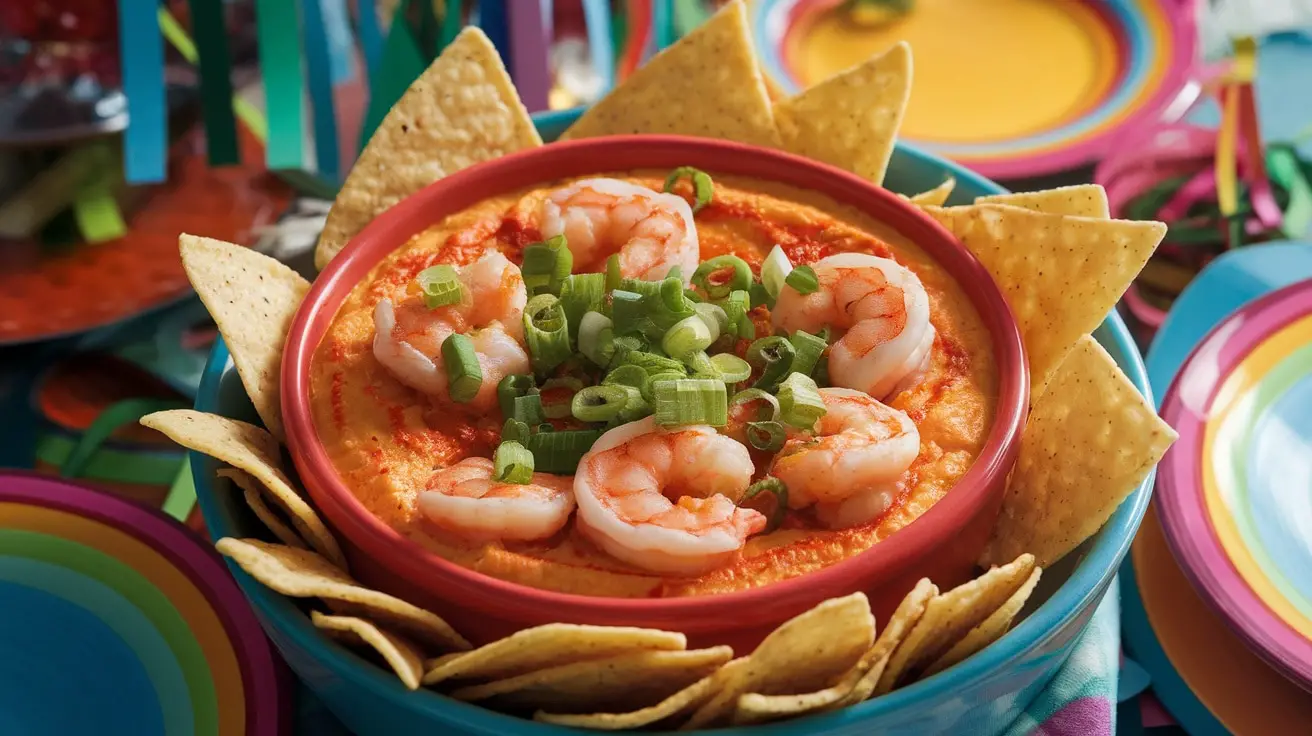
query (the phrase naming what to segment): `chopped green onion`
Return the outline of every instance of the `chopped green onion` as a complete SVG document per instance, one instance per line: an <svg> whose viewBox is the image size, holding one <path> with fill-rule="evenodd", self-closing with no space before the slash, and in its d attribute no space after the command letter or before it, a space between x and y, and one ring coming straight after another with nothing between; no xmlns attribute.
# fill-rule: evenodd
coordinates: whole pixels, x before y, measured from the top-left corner
<svg viewBox="0 0 1312 736"><path fill-rule="evenodd" d="M710 379L681 379L677 380L659 380L653 381L655 423L660 426L676 426L697 425L724 426L727 422L727 399L725 387L721 381Z"/></svg>
<svg viewBox="0 0 1312 736"><path fill-rule="evenodd" d="M640 352L647 351L651 346L643 335L630 335L628 336L617 336L612 339L613 353L609 366L613 367L623 364L625 356L632 352Z"/></svg>
<svg viewBox="0 0 1312 736"><path fill-rule="evenodd" d="M778 528L784 520L788 506L788 490L786 485L776 478L766 477L750 486L739 501L737 506L755 509L767 517L767 525L763 533L769 533Z"/></svg>
<svg viewBox="0 0 1312 736"><path fill-rule="evenodd" d="M799 373L792 373L780 384L778 395L780 406L780 414L782 421L795 427L808 430L812 429L818 420L826 414L826 408L815 381L806 375Z"/></svg>
<svg viewBox="0 0 1312 736"><path fill-rule="evenodd" d="M650 415L652 411L651 405L642 395L638 388L630 386L617 384L614 386L626 392L626 402L620 413L613 421L628 422L637 420Z"/></svg>
<svg viewBox="0 0 1312 736"><path fill-rule="evenodd" d="M618 254L612 254L607 258L605 276L605 291L611 292L619 288L622 280L621 269Z"/></svg>
<svg viewBox="0 0 1312 736"><path fill-rule="evenodd" d="M674 372L682 375L686 373L683 364L678 360L649 352L637 351L629 351L623 358L624 364L635 365L643 369L650 376L657 373Z"/></svg>
<svg viewBox="0 0 1312 736"><path fill-rule="evenodd" d="M526 484L531 481L534 470L534 456L522 443L515 441L503 441L497 448L494 454L494 479L499 482L513 484Z"/></svg>
<svg viewBox="0 0 1312 736"><path fill-rule="evenodd" d="M647 371L636 365L626 364L619 366L607 374L602 381L602 385L621 385L636 388L640 388L647 383L648 378Z"/></svg>
<svg viewBox="0 0 1312 736"><path fill-rule="evenodd" d="M561 281L572 271L573 256L566 243L563 233L543 242L527 245L524 250L521 272L526 286L530 294L545 293L559 294Z"/></svg>
<svg viewBox="0 0 1312 736"><path fill-rule="evenodd" d="M695 199L692 208L694 214L711 202L713 195L713 183L711 178L707 173L690 166L682 166L675 169L667 176L664 185L664 192L673 192L676 185L680 179L689 178L693 184Z"/></svg>
<svg viewBox="0 0 1312 736"><path fill-rule="evenodd" d="M749 444L755 449L771 453L779 451L783 446L786 434L783 425L776 421L762 421L758 422L748 422L746 426L746 434Z"/></svg>
<svg viewBox="0 0 1312 736"><path fill-rule="evenodd" d="M685 288L684 293L685 298L691 302L696 303L700 303L705 301L703 296L693 289L689 288Z"/></svg>
<svg viewBox="0 0 1312 736"><path fill-rule="evenodd" d="M549 294L541 294L529 300L523 312L523 320L525 336L534 369L539 373L544 373L554 368L570 357L572 353L569 342L568 321L558 298Z"/></svg>
<svg viewBox="0 0 1312 736"><path fill-rule="evenodd" d="M829 357L827 353L822 355L812 373L812 375L818 386L830 386L832 382L829 375Z"/></svg>
<svg viewBox="0 0 1312 736"><path fill-rule="evenodd" d="M692 283L713 300L721 299L729 295L732 291L748 289L752 282L752 273L749 265L741 258L727 253L702 262L692 276ZM725 270L731 271L726 275Z"/></svg>
<svg viewBox="0 0 1312 736"><path fill-rule="evenodd" d="M686 374L677 372L662 372L649 376L644 384L639 387L641 394L645 401L655 402L655 389L657 382L665 382L682 380L686 380Z"/></svg>
<svg viewBox="0 0 1312 736"><path fill-rule="evenodd" d="M504 422L501 434L501 442L518 442L522 445L526 445L530 434L529 425L513 418L509 418Z"/></svg>
<svg viewBox="0 0 1312 736"><path fill-rule="evenodd" d="M547 433L555 431L555 426L550 423L545 422L538 425L535 429L535 433Z"/></svg>
<svg viewBox="0 0 1312 736"><path fill-rule="evenodd" d="M721 353L711 357L710 361L719 373L719 377L727 384L734 384L748 379L751 374L751 367L749 363L741 358L731 353Z"/></svg>
<svg viewBox="0 0 1312 736"><path fill-rule="evenodd" d="M791 343L783 337L771 336L755 340L748 348L746 358L750 364L761 371L760 377L755 384L756 388L771 390L787 375L795 356L795 351Z"/></svg>
<svg viewBox="0 0 1312 736"><path fill-rule="evenodd" d="M786 278L793 267L788 258L777 243L771 250L762 263L760 280L767 293L772 297L777 298L785 282Z"/></svg>
<svg viewBox="0 0 1312 736"><path fill-rule="evenodd" d="M719 380L723 379L712 358L704 351L697 351L686 356L683 360L692 376L700 378L711 378Z"/></svg>
<svg viewBox="0 0 1312 736"><path fill-rule="evenodd" d="M706 322L698 315L693 315L678 322L666 332L662 339L661 344L663 350L672 357L682 359L695 352L703 351L713 343L716 336L711 331Z"/></svg>
<svg viewBox="0 0 1312 736"><path fill-rule="evenodd" d="M826 325L819 330L815 336L824 341L826 345L830 344L831 332L830 326Z"/></svg>
<svg viewBox="0 0 1312 736"><path fill-rule="evenodd" d="M530 438L529 449L533 453L536 471L559 474L573 474L576 470L580 459L592 446L602 433L596 430L568 430L536 433Z"/></svg>
<svg viewBox="0 0 1312 736"><path fill-rule="evenodd" d="M578 329L577 340L578 349L584 356L597 365L604 368L609 365L615 351L612 322L609 318L596 311L589 311L582 315Z"/></svg>
<svg viewBox="0 0 1312 736"><path fill-rule="evenodd" d="M745 314L739 319L737 338L745 340L755 340L757 336L757 330L756 325L749 314Z"/></svg>
<svg viewBox="0 0 1312 736"><path fill-rule="evenodd" d="M789 273L785 280L786 284L802 295L808 295L816 292L819 287L818 279L813 268L807 265L803 265L795 268Z"/></svg>
<svg viewBox="0 0 1312 736"><path fill-rule="evenodd" d="M618 289L622 291L626 291L635 293L645 298L659 295L663 284L662 280L653 281L634 278L625 278L620 281Z"/></svg>
<svg viewBox="0 0 1312 736"><path fill-rule="evenodd" d="M625 408L629 400L627 387L602 385L587 387L574 394L571 404L571 412L576 419L586 422L606 422L618 416Z"/></svg>
<svg viewBox="0 0 1312 736"><path fill-rule="evenodd" d="M615 334L620 335L644 334L651 328L651 320L647 313L645 297L638 293L621 289L612 290L611 315Z"/></svg>
<svg viewBox="0 0 1312 736"><path fill-rule="evenodd" d="M514 401L513 418L530 426L540 425L545 419L540 395L536 392L518 397Z"/></svg>
<svg viewBox="0 0 1312 736"><path fill-rule="evenodd" d="M583 315L591 311L600 311L603 306L605 293L604 286L604 274L574 274L566 277L561 284L560 298L567 320L571 339L577 339Z"/></svg>
<svg viewBox="0 0 1312 736"><path fill-rule="evenodd" d="M735 413L738 408L758 401L763 402L769 407L768 411L763 407L757 409L755 421L773 421L778 419L780 411L779 400L773 395L760 389L751 388L736 392L729 403L730 411Z"/></svg>
<svg viewBox="0 0 1312 736"><path fill-rule="evenodd" d="M453 266L443 264L424 269L416 277L416 281L421 291L426 306L431 309L460 302L464 294L464 288L457 271Z"/></svg>
<svg viewBox="0 0 1312 736"><path fill-rule="evenodd" d="M755 329L748 314L750 308L750 297L747 290L735 290L718 303L725 312L728 326L725 332L743 338L743 324L749 325L754 337Z"/></svg>
<svg viewBox="0 0 1312 736"><path fill-rule="evenodd" d="M676 264L669 269L665 278L668 279L677 279L682 283L682 270L680 265Z"/></svg>
<svg viewBox="0 0 1312 736"><path fill-rule="evenodd" d="M505 376L498 384L497 395L503 417L508 418L513 417L516 398L527 395L536 388L536 381L532 375L512 375Z"/></svg>
<svg viewBox="0 0 1312 736"><path fill-rule="evenodd" d="M763 305L773 310L776 300L760 282L753 282L749 288L750 302L751 309Z"/></svg>
<svg viewBox="0 0 1312 736"><path fill-rule="evenodd" d="M585 387L580 379L569 376L560 377L550 378L543 383L539 396L546 396L548 400L542 404L544 416L549 419L561 419L571 415L571 403L572 397Z"/></svg>
<svg viewBox="0 0 1312 736"><path fill-rule="evenodd" d="M483 374L473 343L468 336L458 333L452 333L442 343L441 354L448 381L448 392L452 400L463 403L470 401L476 396L482 386Z"/></svg>
<svg viewBox="0 0 1312 736"><path fill-rule="evenodd" d="M827 341L818 336L799 330L790 335L789 340L795 351L794 359L789 371L811 375L816 365L827 346Z"/></svg>
<svg viewBox="0 0 1312 736"><path fill-rule="evenodd" d="M704 321L711 332L712 342L718 339L720 335L726 331L729 325L728 318L723 308L715 304L702 302L693 304L693 308L699 317Z"/></svg>

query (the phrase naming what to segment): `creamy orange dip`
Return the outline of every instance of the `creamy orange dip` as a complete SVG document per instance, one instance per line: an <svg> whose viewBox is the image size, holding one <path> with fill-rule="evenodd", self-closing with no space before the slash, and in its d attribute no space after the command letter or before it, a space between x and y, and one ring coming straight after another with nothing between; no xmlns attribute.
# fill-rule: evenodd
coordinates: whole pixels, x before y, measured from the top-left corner
<svg viewBox="0 0 1312 736"><path fill-rule="evenodd" d="M702 261L727 252L745 259L756 269L774 244L779 244L795 266L838 252L865 252L896 260L919 276L930 298L931 321L937 332L928 373L919 384L888 399L888 405L906 412L920 431L920 451L900 494L882 516L862 526L835 531L822 528L808 510L790 511L780 529L751 538L734 564L695 578L668 577L631 568L596 548L570 524L550 539L527 543L471 543L438 528L421 515L415 501L434 471L470 456L490 457L499 440L501 414L473 415L461 407L440 406L394 379L372 355L373 309L382 298L401 299L409 282L424 268L441 263L460 265L472 262L487 248L497 248L518 264L525 245L539 240L537 205L559 182L494 198L445 219L412 238L372 270L348 297L316 352L310 373L316 430L341 477L368 510L403 535L453 562L495 577L540 588L580 594L631 597L687 596L743 590L815 571L862 552L910 523L950 492L979 455L995 413L998 382L988 332L959 287L922 251L867 215L815 194L777 184L715 175L715 200L695 215ZM640 172L614 177L659 190L664 174ZM753 315L760 335L770 334L768 309L758 306ZM575 272L598 270L602 264L575 263ZM765 471L766 458L758 458L758 474Z"/></svg>

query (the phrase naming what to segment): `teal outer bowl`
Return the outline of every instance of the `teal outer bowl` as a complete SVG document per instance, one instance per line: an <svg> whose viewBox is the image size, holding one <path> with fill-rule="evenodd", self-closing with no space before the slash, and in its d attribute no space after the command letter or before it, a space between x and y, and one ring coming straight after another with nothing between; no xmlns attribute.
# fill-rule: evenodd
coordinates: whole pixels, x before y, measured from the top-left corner
<svg viewBox="0 0 1312 736"><path fill-rule="evenodd" d="M908 734L946 733L982 736L1003 732L1041 691L1064 662L1107 589L1136 532L1149 499L1153 481L1152 476L1121 506L1095 538L1046 574L1034 600L1043 601L1004 638L955 667L896 692L838 712L773 725L714 731L718 734ZM262 586L230 562L230 568L253 605L266 630L293 669L346 726L362 736L433 733L542 736L580 732L513 718L428 691L408 692L394 676L320 635L296 603ZM886 184L897 192L912 193L932 188L949 175L957 179L954 201L967 202L977 196L1003 192L999 186L942 159L900 144L890 164ZM259 534L260 528L237 494L218 491L214 482L217 462L193 452L192 461L198 501L213 538ZM205 371L196 404L197 409L257 422L222 341L215 346ZM1142 392L1150 393L1144 365L1123 322L1113 313L1094 334ZM577 114L573 111L536 117L544 140L553 140Z"/></svg>

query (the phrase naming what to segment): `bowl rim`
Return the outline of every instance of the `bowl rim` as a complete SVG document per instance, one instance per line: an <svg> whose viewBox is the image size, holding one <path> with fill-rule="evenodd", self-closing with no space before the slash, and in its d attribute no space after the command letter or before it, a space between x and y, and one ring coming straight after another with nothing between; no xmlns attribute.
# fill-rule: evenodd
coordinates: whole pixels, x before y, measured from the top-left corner
<svg viewBox="0 0 1312 736"><path fill-rule="evenodd" d="M1000 289L977 259L944 228L909 202L848 172L790 154L737 143L688 137L643 135L607 137L566 142L520 152L472 167L425 187L377 217L319 275L292 322L282 365L282 406L288 446L310 494L333 525L353 544L363 549L397 551L377 561L392 572L414 579L421 575L451 593L443 599L492 613L510 606L540 606L566 620L592 622L657 618L692 626L691 634L721 623L706 614L731 608L740 611L739 624L749 626L782 620L826 598L851 592L856 581L882 580L905 570L909 562L930 556L988 501L989 491L1013 465L1028 408L1028 371L1019 329ZM433 203L446 200L442 210L456 212L491 195L557 178L619 170L659 167L658 161L683 161L719 172L783 182L833 198L843 205L878 211L878 221L919 246L962 287L990 333L992 356L999 367L997 413L979 457L945 497L896 533L897 545L881 543L824 569L756 588L722 594L638 599L580 595L540 589L483 574L450 561L404 537L367 510L337 474L313 423L309 370L316 351L345 298L380 260L432 221ZM538 177L533 166L553 172L551 177Z"/></svg>
<svg viewBox="0 0 1312 736"><path fill-rule="evenodd" d="M1155 478L1155 469L1108 520L1065 581L1037 608L1000 639L964 661L933 676L882 696L832 713L809 716L799 723L817 729L850 727L934 698L950 697L980 686L992 673L1006 669L1062 632L1093 600L1101 596L1116 575L1148 507ZM400 708L418 711L446 723L459 723L483 733L573 734L578 731L509 716L429 691L410 692L389 673L321 635L293 601L262 585L229 559L226 565L280 647L296 647L350 688L363 690ZM212 469L217 462L194 450L189 455L200 508L212 541L242 533L233 506L221 502L213 483ZM1117 361L1135 387L1151 401L1153 394L1144 362L1123 319L1113 310L1094 334ZM914 168L946 172L958 181L958 193L967 192L970 197L1006 193L1006 189L967 168L899 141L893 161L905 160ZM196 397L196 410L231 415L222 389L224 377L234 370L225 342L220 338L213 344ZM799 721L744 728L730 728L718 732L731 736L794 733ZM578 109L534 115L540 130L559 132L578 115Z"/></svg>

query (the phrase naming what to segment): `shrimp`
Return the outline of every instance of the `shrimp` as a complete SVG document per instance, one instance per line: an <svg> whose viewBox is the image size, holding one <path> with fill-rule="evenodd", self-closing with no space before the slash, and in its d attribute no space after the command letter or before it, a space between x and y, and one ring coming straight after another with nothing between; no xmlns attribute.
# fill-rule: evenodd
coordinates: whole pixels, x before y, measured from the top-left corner
<svg viewBox="0 0 1312 736"><path fill-rule="evenodd" d="M842 333L829 349L829 376L834 385L861 390L881 400L917 382L928 366L936 333L930 321L928 296L917 275L892 260L867 254L845 253L827 257L812 264L819 282L818 290L806 296L785 285L771 313L774 328L790 332L801 329L812 333L827 326Z"/></svg>
<svg viewBox="0 0 1312 736"><path fill-rule="evenodd" d="M530 484L501 483L493 479L493 460L473 456L435 473L418 497L418 507L428 520L450 532L473 539L536 540L550 537L564 527L575 507L571 477L534 472Z"/></svg>
<svg viewBox="0 0 1312 736"><path fill-rule="evenodd" d="M579 530L598 547L620 560L643 569L665 574L696 575L725 565L744 547L747 537L764 529L767 517L756 511L734 505L749 486L754 468L746 447L706 426L660 429L651 417L610 429L580 461L574 483Z"/></svg>
<svg viewBox="0 0 1312 736"><path fill-rule="evenodd" d="M673 267L679 267L684 282L688 284L699 263L700 247L691 207L683 198L615 179L595 178L576 182L550 192L541 206L542 234L548 238L563 234L576 262L594 265L618 251L621 276L656 281L665 278Z"/></svg>
<svg viewBox="0 0 1312 736"><path fill-rule="evenodd" d="M440 350L443 342L453 333L469 333L483 374L483 383L470 405L482 411L496 405L496 386L505 375L530 372L530 358L523 345L522 313L527 301L527 291L518 268L498 252L492 251L473 263L459 269L459 276L465 288L465 297L460 303L429 309L420 295L410 295L394 306L390 299L381 299L374 311L375 335L372 349L379 362L401 382L421 392L442 400L449 400L447 377Z"/></svg>
<svg viewBox="0 0 1312 736"><path fill-rule="evenodd" d="M918 456L920 447L918 429L905 413L887 406L860 391L842 388L826 388L819 390L827 412L817 423L814 436L800 434L789 439L774 461L770 472L787 486L789 507L796 509L816 504L818 517L825 522L851 526L879 516L891 501L897 484Z"/></svg>

